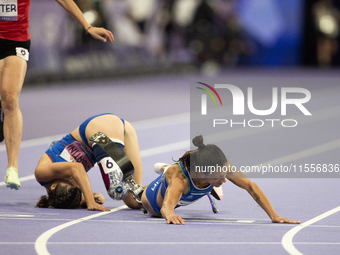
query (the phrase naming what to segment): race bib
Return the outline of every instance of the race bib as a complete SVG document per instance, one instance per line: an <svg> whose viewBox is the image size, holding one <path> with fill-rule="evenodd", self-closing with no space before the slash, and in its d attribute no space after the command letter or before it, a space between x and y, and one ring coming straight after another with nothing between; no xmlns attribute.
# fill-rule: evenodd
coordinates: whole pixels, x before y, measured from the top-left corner
<svg viewBox="0 0 340 255"><path fill-rule="evenodd" d="M0 0L0 21L17 21L18 19L18 5L17 1L19 0Z"/></svg>
<svg viewBox="0 0 340 255"><path fill-rule="evenodd" d="M99 162L101 162L103 166L103 170L105 174L109 174L111 172L115 172L120 171L121 173L121 170L117 163L111 158L109 157L107 157L103 159Z"/></svg>
<svg viewBox="0 0 340 255"><path fill-rule="evenodd" d="M92 160L90 155L88 155L89 153L86 149L80 142L76 141L66 146L60 155L60 157L61 157L68 162L77 162L82 163L86 171L90 170L94 165L94 161Z"/></svg>

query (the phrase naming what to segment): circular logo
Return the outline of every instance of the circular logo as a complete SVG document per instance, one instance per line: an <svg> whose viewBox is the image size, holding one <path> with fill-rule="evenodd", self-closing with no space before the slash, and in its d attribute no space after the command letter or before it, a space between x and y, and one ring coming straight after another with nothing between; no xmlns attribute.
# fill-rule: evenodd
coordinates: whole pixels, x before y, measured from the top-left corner
<svg viewBox="0 0 340 255"><path fill-rule="evenodd" d="M117 193L122 193L123 189L122 187L117 187L116 190Z"/></svg>

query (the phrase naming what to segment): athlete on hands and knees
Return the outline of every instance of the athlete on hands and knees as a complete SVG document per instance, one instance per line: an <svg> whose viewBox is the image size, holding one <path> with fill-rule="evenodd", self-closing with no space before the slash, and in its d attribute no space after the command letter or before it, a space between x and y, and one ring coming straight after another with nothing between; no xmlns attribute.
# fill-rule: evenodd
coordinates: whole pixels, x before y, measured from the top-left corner
<svg viewBox="0 0 340 255"><path fill-rule="evenodd" d="M110 113L105 113L90 117L74 130L59 141L53 142L39 161L35 171L36 180L46 189L48 196L42 196L40 200L36 207L72 208L77 208L85 203L88 210L99 210L104 211L108 209L103 206L104 198L98 193L93 193L87 173L97 162L100 169L106 189L110 197L117 200L123 200L126 205L133 209L141 209L141 194L144 190L140 187L142 180L142 165L137 135L132 125L128 122ZM105 138L104 142L100 139Z"/></svg>
<svg viewBox="0 0 340 255"><path fill-rule="evenodd" d="M155 216L163 216L168 224L184 224L186 221L174 213L174 209L180 206L191 204L212 191L213 187L220 187L227 179L239 187L245 189L269 216L273 223L288 223L299 224L300 222L281 217L275 211L269 200L261 189L253 182L248 179L244 174L239 171L235 172L229 172L224 176L219 175L215 176L209 172L200 173L193 178L190 170L190 166L195 168L195 166L228 166L232 167L232 165L221 150L215 145L203 145L203 136L196 136L193 140L193 144L199 148L195 150L186 152L175 164L170 166L162 163L155 164L155 172L162 174L147 186L142 196L142 205L149 213ZM215 178L210 177L213 175Z"/></svg>
<svg viewBox="0 0 340 255"><path fill-rule="evenodd" d="M6 186L18 190L21 185L18 178L18 159L23 127L23 119L21 111L19 107L19 97L23 84L27 67L27 62L29 58L30 42L30 36L28 31L29 23L29 14L30 0L17 0L9 2L11 8L0 8L0 94L3 113L5 117L3 119L3 135L5 139L8 163L5 178ZM79 8L72 0L55 0L94 38L106 42L106 41L113 42L114 38L111 32L103 28L92 27L86 20Z"/></svg>

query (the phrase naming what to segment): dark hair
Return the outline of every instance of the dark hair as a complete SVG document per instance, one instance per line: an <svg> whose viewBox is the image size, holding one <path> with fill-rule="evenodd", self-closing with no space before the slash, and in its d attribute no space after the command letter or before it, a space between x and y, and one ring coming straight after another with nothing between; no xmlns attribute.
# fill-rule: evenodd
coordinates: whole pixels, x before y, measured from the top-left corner
<svg viewBox="0 0 340 255"><path fill-rule="evenodd" d="M48 192L48 197L46 196L41 196L41 197L39 201L36 205L36 207L43 208L47 208L51 206L51 207L64 209L73 209L79 207L80 202L82 197L82 193L79 187L74 187L70 185L63 185L60 183L56 185L55 189Z"/></svg>
<svg viewBox="0 0 340 255"><path fill-rule="evenodd" d="M220 148L215 145L211 144L205 145L203 142L203 137L204 136L200 135L193 138L192 142L198 149L190 151L187 151L178 161L182 162L183 166L190 172L190 165L194 167L195 166L203 166L201 167L216 166L216 165L223 166L228 161L226 157Z"/></svg>

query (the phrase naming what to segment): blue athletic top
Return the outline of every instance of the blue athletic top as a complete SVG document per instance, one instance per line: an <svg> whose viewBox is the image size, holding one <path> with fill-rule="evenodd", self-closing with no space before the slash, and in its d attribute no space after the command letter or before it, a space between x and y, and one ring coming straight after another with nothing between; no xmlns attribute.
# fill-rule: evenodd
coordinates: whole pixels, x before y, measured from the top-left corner
<svg viewBox="0 0 340 255"><path fill-rule="evenodd" d="M52 162L77 162L82 163L86 171L88 171L95 165L96 159L92 151L89 150L91 147L88 142L85 133L86 128L89 122L95 118L99 116L106 115L115 115L111 113L103 113L90 117L82 123L79 127L79 133L81 137L83 142L89 147L87 148L85 147L70 134L68 134L60 140L56 142L53 142L51 146L47 149L45 153L49 156ZM120 143L116 143L118 147L124 151L124 145ZM44 186L52 182L38 182L43 186ZM120 119L123 123L125 127L125 123L123 119ZM125 128L124 129L125 134Z"/></svg>
<svg viewBox="0 0 340 255"><path fill-rule="evenodd" d="M207 188L201 189L197 188L194 184L187 169L182 166L184 165L180 162L177 162L182 172L185 177L189 182L189 191L185 194L182 195L176 207L189 205L190 204L196 201L202 197L206 195L213 189L213 185L209 185ZM168 186L168 183L166 179L166 173L165 171L162 175L162 184L161 193L163 200L164 198L165 192Z"/></svg>

